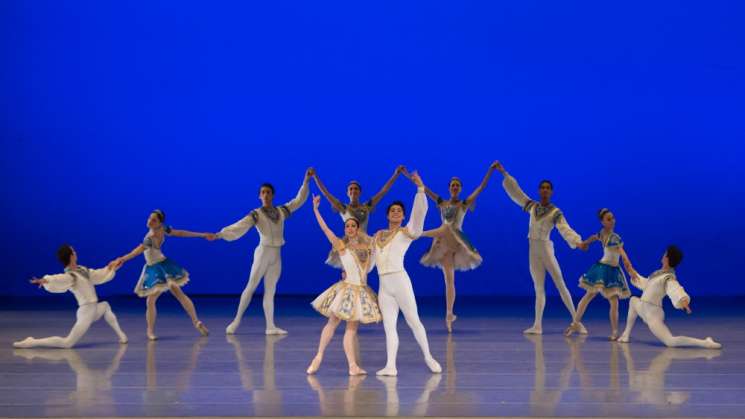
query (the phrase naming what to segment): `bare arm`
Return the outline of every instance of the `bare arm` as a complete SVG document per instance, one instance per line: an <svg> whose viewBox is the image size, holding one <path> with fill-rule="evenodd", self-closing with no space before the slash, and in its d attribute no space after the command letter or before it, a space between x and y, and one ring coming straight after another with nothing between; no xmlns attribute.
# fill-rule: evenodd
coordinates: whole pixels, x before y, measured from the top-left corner
<svg viewBox="0 0 745 419"><path fill-rule="evenodd" d="M186 238L207 238L209 235L209 233L191 232L193 231L183 230L171 229L168 235L170 236Z"/></svg>
<svg viewBox="0 0 745 419"><path fill-rule="evenodd" d="M441 200L441 197L433 191L427 186L425 184L424 189L424 191L429 198L432 199L438 206ZM416 184L413 180L412 175L408 173L408 171L404 168L402 168L402 174L407 178Z"/></svg>
<svg viewBox="0 0 745 419"><path fill-rule="evenodd" d="M332 195L320 179L317 173L314 175L314 179L319 189L326 199L329 201L335 211L340 212L344 212L344 206L341 201L339 201L336 197Z"/></svg>
<svg viewBox="0 0 745 419"><path fill-rule="evenodd" d="M403 167L404 166L400 165L395 169L394 173L378 192L371 198L370 202L372 207L375 207L389 191L400 174L401 174Z"/></svg>
<svg viewBox="0 0 745 419"><path fill-rule="evenodd" d="M145 248L144 244L140 244L127 254L119 258L120 263L124 263L138 256L144 252Z"/></svg>
<svg viewBox="0 0 745 419"><path fill-rule="evenodd" d="M494 171L497 167L495 162L490 165L486 173L479 186L466 198L465 203L466 207L471 207L475 201L477 197L481 194L487 185Z"/></svg>
<svg viewBox="0 0 745 419"><path fill-rule="evenodd" d="M341 253L343 247L343 243L332 231L328 226L325 221L319 210L320 202L320 196L313 196L313 208L316 219L321 229L324 233L334 248Z"/></svg>

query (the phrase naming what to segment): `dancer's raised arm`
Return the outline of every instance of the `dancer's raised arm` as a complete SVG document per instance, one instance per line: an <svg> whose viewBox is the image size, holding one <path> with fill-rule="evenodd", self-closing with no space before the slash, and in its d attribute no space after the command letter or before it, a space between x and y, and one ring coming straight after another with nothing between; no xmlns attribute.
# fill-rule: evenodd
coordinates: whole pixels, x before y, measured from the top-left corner
<svg viewBox="0 0 745 419"><path fill-rule="evenodd" d="M343 203L336 198L326 187L324 183L321 180L316 172L313 177L317 186L326 199L328 200L334 210L338 212L344 212L344 207Z"/></svg>
<svg viewBox="0 0 745 419"><path fill-rule="evenodd" d="M404 165L398 165L393 174L389 179L377 193L370 199L370 203L371 207L375 207L389 191L395 182L397 178L401 175L404 168Z"/></svg>
<svg viewBox="0 0 745 419"><path fill-rule="evenodd" d="M474 203L476 199L483 191L487 185L493 173L493 171L497 169L498 162L495 162L490 165L484 177L478 187L468 196L464 202L465 205L472 208Z"/></svg>
<svg viewBox="0 0 745 419"><path fill-rule="evenodd" d="M414 202L410 219L406 227L409 233L414 239L418 238L422 234L426 215L428 208L428 204L424 193L425 187L421 178L417 172L413 172L411 176L412 181L416 184L418 190L415 196Z"/></svg>
<svg viewBox="0 0 745 419"><path fill-rule="evenodd" d="M442 201L442 199L438 194L433 191L427 186L425 184L424 189L424 191L428 197L438 204ZM402 174L411 181L416 184L417 183L413 181L412 174L408 173L408 172L405 167L402 167Z"/></svg>
<svg viewBox="0 0 745 419"><path fill-rule="evenodd" d="M527 204L533 201L520 187L515 178L508 173L501 163L497 161L495 164L495 168L501 172L504 177L502 184L509 197L518 205L525 210L527 208Z"/></svg>
<svg viewBox="0 0 745 419"><path fill-rule="evenodd" d="M284 204L283 207L287 208L291 214L302 206L306 201L308 197L309 191L309 180L313 176L315 172L313 168L308 168L305 173L302 185L297 194L296 197Z"/></svg>
<svg viewBox="0 0 745 419"><path fill-rule="evenodd" d="M321 229L324 233L334 248L341 253L344 247L343 243L331 230L326 223L321 214L319 209L320 203L320 196L313 196L313 208L316 219Z"/></svg>

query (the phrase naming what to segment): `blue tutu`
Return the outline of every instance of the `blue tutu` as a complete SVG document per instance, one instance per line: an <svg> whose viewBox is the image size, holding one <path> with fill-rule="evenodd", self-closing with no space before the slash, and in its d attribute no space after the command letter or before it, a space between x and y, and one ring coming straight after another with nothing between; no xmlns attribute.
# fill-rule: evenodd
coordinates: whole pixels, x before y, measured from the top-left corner
<svg viewBox="0 0 745 419"><path fill-rule="evenodd" d="M188 282L189 276L188 272L178 264L169 259L164 260L151 265L145 265L139 280L135 288L135 293L141 297L145 297L156 292L167 291L171 285L183 286Z"/></svg>
<svg viewBox="0 0 745 419"><path fill-rule="evenodd" d="M616 296L621 299L630 298L630 291L624 274L620 267L612 266L597 262L580 278L579 286L586 290L600 292L606 298L610 298Z"/></svg>

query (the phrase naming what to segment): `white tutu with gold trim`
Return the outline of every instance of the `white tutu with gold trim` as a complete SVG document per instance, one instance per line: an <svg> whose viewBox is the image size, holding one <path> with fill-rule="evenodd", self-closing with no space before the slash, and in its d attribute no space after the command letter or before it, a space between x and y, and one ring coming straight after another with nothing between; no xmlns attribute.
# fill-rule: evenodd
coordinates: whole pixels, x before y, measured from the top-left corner
<svg viewBox="0 0 745 419"><path fill-rule="evenodd" d="M380 322L382 318L377 301L377 295L368 285L356 285L343 280L334 284L318 296L311 304L315 310L327 317L333 315L345 321L357 321L364 324Z"/></svg>

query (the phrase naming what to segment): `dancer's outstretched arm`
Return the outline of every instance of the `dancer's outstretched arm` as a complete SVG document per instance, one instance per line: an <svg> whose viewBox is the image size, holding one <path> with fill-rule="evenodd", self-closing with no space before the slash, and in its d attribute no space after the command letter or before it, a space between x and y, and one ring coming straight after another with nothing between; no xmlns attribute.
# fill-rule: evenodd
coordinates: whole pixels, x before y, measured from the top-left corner
<svg viewBox="0 0 745 419"><path fill-rule="evenodd" d="M568 244L572 249L579 248L583 250L587 250L589 243L582 240L581 236L577 233L571 228L563 215L560 211L556 210L557 212L554 220L555 226L561 235Z"/></svg>
<svg viewBox="0 0 745 419"><path fill-rule="evenodd" d="M299 209L306 201L308 197L309 187L309 180L315 173L314 168L307 168L302 184L296 196L296 197L284 204L284 208L285 207L292 213Z"/></svg>
<svg viewBox="0 0 745 419"><path fill-rule="evenodd" d="M317 186L326 199L329 201L335 211L340 212L344 212L344 207L343 203L336 198L326 187L324 183L321 180L316 172L313 177Z"/></svg>
<svg viewBox="0 0 745 419"><path fill-rule="evenodd" d="M502 185L509 197L518 205L525 210L528 211L528 204L533 201L520 187L515 178L510 175L499 161L495 162L496 169L502 173L504 177Z"/></svg>
<svg viewBox="0 0 745 419"><path fill-rule="evenodd" d="M472 208L474 203L476 199L483 191L487 185L493 173L493 171L497 169L498 162L495 162L490 165L485 175L480 184L466 199L464 203L467 207Z"/></svg>
<svg viewBox="0 0 745 419"><path fill-rule="evenodd" d="M414 202L410 219L406 227L410 235L414 239L420 237L423 231L424 223L428 208L428 204L424 193L425 187L421 178L417 172L413 172L411 176L412 181L416 184L418 190L415 196Z"/></svg>
<svg viewBox="0 0 745 419"><path fill-rule="evenodd" d="M399 165L395 170L394 173L378 192L370 199L370 205L374 208L382 199L389 191L401 173L404 167L403 165Z"/></svg>
<svg viewBox="0 0 745 419"><path fill-rule="evenodd" d="M139 245L132 250L132 251L125 255L117 259L117 261L120 265L127 262L143 253L145 251L145 247L144 244L139 244Z"/></svg>
<svg viewBox="0 0 745 419"><path fill-rule="evenodd" d="M208 238L209 234L210 233L195 232L184 230L171 229L167 234L170 236L186 238Z"/></svg>
<svg viewBox="0 0 745 419"><path fill-rule="evenodd" d="M322 216L319 209L320 203L320 196L313 196L313 208L316 219L321 229L324 233L334 248L336 250L340 252L340 254L343 249L343 243L333 232L328 226Z"/></svg>
<svg viewBox="0 0 745 419"><path fill-rule="evenodd" d="M433 191L427 186L425 184L424 189L424 190L427 196L431 199L437 204L439 204L442 200L442 199L438 194ZM411 174L407 171L405 167L402 167L402 174L411 181L416 184L413 179Z"/></svg>
<svg viewBox="0 0 745 419"><path fill-rule="evenodd" d="M74 284L74 278L69 274L63 274L45 275L41 278L32 278L29 282L40 287L42 287L47 291L53 293L63 293L68 291Z"/></svg>
<svg viewBox="0 0 745 419"><path fill-rule="evenodd" d="M89 271L90 281L95 285L99 285L111 281L114 277L116 272L122 265L124 261L118 260L114 260L109 263L106 267L97 269L90 269Z"/></svg>

